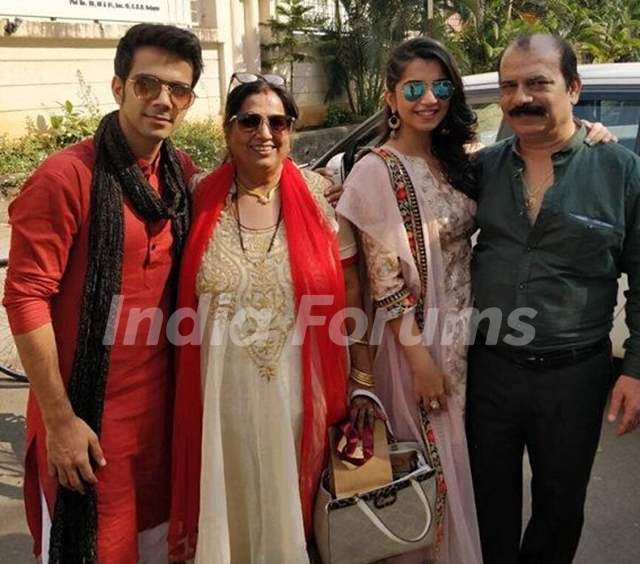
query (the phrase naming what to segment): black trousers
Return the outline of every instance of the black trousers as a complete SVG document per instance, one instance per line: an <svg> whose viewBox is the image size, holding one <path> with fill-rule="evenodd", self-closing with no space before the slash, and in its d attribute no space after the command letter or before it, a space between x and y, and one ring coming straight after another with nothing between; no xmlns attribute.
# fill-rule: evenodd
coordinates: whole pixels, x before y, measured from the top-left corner
<svg viewBox="0 0 640 564"><path fill-rule="evenodd" d="M584 519L584 505L587 487L600 434L604 408L611 382L612 370L610 352L607 347L586 359L559 368L543 369L528 367L497 354L489 347L477 345L470 348L467 393L466 428L482 545L484 564L570 564L577 550ZM522 465L525 445L532 469L532 516L522 537Z"/></svg>

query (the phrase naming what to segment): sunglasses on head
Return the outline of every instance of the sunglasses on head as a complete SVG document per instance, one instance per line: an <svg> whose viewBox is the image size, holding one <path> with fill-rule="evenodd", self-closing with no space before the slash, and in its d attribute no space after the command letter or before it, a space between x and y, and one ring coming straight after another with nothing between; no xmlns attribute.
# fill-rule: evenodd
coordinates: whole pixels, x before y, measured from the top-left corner
<svg viewBox="0 0 640 564"><path fill-rule="evenodd" d="M273 133L281 133L290 129L295 120L292 116L276 114L265 116L255 113L240 113L230 117L229 124L237 122L239 128L243 131L247 132L257 130L265 120Z"/></svg>
<svg viewBox="0 0 640 564"><path fill-rule="evenodd" d="M438 100L445 101L450 99L453 95L455 88L451 80L447 79L433 81L430 85L423 81L412 81L405 84L402 88L404 98L409 102L416 102L424 96L429 88L433 94Z"/></svg>
<svg viewBox="0 0 640 564"><path fill-rule="evenodd" d="M246 72L234 72L231 77L228 90L228 93L240 84L247 84L255 82L262 81L274 86L282 88L286 88L286 79L282 76L275 74L258 74Z"/></svg>
<svg viewBox="0 0 640 564"><path fill-rule="evenodd" d="M139 99L146 101L153 100L159 96L163 88L167 88L172 103L180 110L187 108L192 104L196 97L195 93L190 85L178 82L170 82L162 80L152 75L142 74L128 80L133 83L133 88L135 96Z"/></svg>

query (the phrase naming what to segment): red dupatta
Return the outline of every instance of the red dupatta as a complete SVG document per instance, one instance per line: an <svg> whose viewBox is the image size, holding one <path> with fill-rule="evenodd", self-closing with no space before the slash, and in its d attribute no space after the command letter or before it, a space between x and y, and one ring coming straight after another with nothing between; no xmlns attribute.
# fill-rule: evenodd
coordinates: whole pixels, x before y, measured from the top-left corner
<svg viewBox="0 0 640 564"><path fill-rule="evenodd" d="M298 322L303 324L302 364L303 392L303 427L299 468L299 485L305 529L308 538L311 532L313 503L319 479L326 457L328 427L346 415L346 378L344 346L331 340L329 333L329 321L345 307L344 281L336 237L310 192L300 172L289 159L283 166L281 181L282 212L285 225ZM176 348L176 394L174 420L172 473L172 495L169 537L171 558L184 559L193 557L196 545L199 510L203 404L201 395L200 344L186 344ZM199 185L193 207L192 227L183 252L177 306L197 311L198 301L195 290L196 276L232 184L235 168L234 163L226 163L209 175ZM303 299L307 296L331 296L333 303L307 308ZM192 334L195 321L186 318L181 325L181 334ZM315 325L310 316L325 316L324 323Z"/></svg>

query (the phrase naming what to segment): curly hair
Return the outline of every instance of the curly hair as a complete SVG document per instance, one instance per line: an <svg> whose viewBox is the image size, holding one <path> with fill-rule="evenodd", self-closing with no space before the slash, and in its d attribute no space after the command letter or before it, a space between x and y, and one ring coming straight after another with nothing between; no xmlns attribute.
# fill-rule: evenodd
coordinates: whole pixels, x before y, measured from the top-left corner
<svg viewBox="0 0 640 564"><path fill-rule="evenodd" d="M432 153L440 163L447 179L453 187L468 194L474 193L475 182L471 169L470 161L465 146L475 140L476 115L467 104L461 74L453 57L441 43L430 38L418 37L400 43L391 53L386 68L386 89L392 93L400 80L408 64L417 59L439 62L448 78L453 82L455 88L446 116L432 133ZM387 121L391 114L391 108L386 104L384 128L387 138L390 133Z"/></svg>

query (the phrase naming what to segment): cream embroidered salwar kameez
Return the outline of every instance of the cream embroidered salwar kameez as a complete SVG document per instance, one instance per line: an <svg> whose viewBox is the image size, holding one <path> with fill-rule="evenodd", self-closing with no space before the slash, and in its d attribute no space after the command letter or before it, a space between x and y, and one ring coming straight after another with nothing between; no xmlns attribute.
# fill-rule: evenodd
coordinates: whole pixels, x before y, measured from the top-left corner
<svg viewBox="0 0 640 564"><path fill-rule="evenodd" d="M210 305L201 309L206 317L201 359L204 410L199 530L195 562L205 564L301 564L308 561L298 483L298 461L303 418L301 350L294 342L295 305L284 223L279 227L274 239L274 229L252 230L242 227L243 253L232 203L233 187L197 276L197 290L201 306L206 299ZM322 196L328 182L314 173L305 173L305 178L316 201L337 228L332 209ZM356 253L352 235L340 229L341 254L344 258Z"/></svg>

